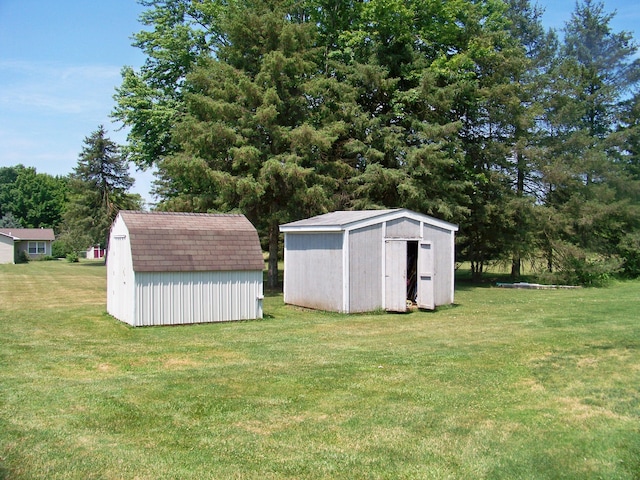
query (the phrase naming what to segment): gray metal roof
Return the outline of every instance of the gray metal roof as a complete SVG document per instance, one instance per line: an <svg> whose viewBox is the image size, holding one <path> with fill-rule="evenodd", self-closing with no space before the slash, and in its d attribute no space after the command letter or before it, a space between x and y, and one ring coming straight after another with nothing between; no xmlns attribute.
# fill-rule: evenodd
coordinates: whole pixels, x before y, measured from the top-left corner
<svg viewBox="0 0 640 480"><path fill-rule="evenodd" d="M396 211L400 209L389 209L385 210L371 210L349 211L336 211L297 221L281 225L281 227L294 227L317 226L332 226L341 227L346 226L352 223L373 218L387 214Z"/></svg>
<svg viewBox="0 0 640 480"><path fill-rule="evenodd" d="M384 209L382 210L338 211L333 212L281 225L279 229L283 232L321 232L340 231L359 226L365 223L369 224L376 223L376 220L383 221L401 217L407 217L416 219L432 225L454 231L458 231L458 226L439 219L405 209Z"/></svg>

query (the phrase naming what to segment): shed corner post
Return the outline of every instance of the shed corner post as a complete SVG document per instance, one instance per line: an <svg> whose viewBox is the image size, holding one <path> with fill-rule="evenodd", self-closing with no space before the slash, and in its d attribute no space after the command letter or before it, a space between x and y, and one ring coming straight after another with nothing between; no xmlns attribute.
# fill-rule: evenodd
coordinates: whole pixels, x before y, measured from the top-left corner
<svg viewBox="0 0 640 480"><path fill-rule="evenodd" d="M350 305L349 298L350 292L349 285L350 277L349 273L350 264L349 257L350 253L349 246L349 230L345 229L342 233L343 234L342 257L342 298L342 313L350 313Z"/></svg>
<svg viewBox="0 0 640 480"><path fill-rule="evenodd" d="M451 261L450 266L451 277L450 288L450 304L453 304L455 300L455 271L456 273L455 264L455 230L451 230L450 234L451 238L450 243L450 257Z"/></svg>
<svg viewBox="0 0 640 480"><path fill-rule="evenodd" d="M386 247L386 230L387 222L385 221L381 223L381 262L381 303L383 310L386 306Z"/></svg>
<svg viewBox="0 0 640 480"><path fill-rule="evenodd" d="M288 233L283 233L284 240L283 241L284 245L283 252L284 250L283 257L283 300L286 304L287 296L287 275L286 273L288 261L287 262L288 254Z"/></svg>

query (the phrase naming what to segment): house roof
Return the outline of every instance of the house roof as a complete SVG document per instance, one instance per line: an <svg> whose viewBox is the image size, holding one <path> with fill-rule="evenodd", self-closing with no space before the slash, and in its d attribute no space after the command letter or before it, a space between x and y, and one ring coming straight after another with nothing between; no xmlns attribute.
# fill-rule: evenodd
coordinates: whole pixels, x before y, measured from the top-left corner
<svg viewBox="0 0 640 480"><path fill-rule="evenodd" d="M47 228L0 228L0 234L5 236L10 237L14 240L35 241L55 241L55 235L53 229Z"/></svg>
<svg viewBox="0 0 640 480"><path fill-rule="evenodd" d="M399 218L405 217L424 222L431 225L448 230L457 231L458 227L457 225L406 209L387 209L382 210L337 211L289 223L280 226L280 231L284 233L338 232L348 230Z"/></svg>
<svg viewBox="0 0 640 480"><path fill-rule="evenodd" d="M119 215L129 230L134 271L142 272L264 270L264 261L257 232L251 223L242 215L153 212L121 211Z"/></svg>

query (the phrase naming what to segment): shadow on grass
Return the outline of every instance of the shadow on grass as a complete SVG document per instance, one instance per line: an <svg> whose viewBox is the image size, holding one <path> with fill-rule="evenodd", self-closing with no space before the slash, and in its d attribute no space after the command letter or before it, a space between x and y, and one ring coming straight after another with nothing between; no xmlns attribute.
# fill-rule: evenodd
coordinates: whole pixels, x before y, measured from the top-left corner
<svg viewBox="0 0 640 480"><path fill-rule="evenodd" d="M0 480L8 480L11 478L10 471L4 467L5 466L0 465Z"/></svg>
<svg viewBox="0 0 640 480"><path fill-rule="evenodd" d="M81 261L76 264L78 265L86 267L103 267L107 264L103 261Z"/></svg>
<svg viewBox="0 0 640 480"><path fill-rule="evenodd" d="M478 288L488 288L496 286L497 283L536 282L536 277L529 275L523 275L517 278L515 278L508 273L485 272L479 279L474 279L470 271L466 270L458 270L455 274L455 289L458 291L467 291Z"/></svg>

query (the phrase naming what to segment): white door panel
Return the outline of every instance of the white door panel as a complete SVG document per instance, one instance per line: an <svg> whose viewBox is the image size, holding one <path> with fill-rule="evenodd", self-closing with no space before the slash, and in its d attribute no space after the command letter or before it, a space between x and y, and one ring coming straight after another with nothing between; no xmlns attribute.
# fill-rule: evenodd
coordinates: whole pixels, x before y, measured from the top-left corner
<svg viewBox="0 0 640 480"><path fill-rule="evenodd" d="M421 242L419 246L418 259L418 268L417 303L419 308L435 310L434 287L434 254L431 242Z"/></svg>
<svg viewBox="0 0 640 480"><path fill-rule="evenodd" d="M387 240L385 243L385 309L389 311L402 312L406 312L406 305L407 245L406 241L401 241Z"/></svg>

